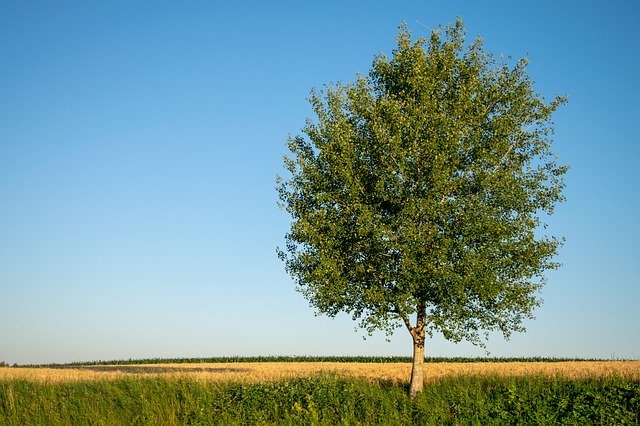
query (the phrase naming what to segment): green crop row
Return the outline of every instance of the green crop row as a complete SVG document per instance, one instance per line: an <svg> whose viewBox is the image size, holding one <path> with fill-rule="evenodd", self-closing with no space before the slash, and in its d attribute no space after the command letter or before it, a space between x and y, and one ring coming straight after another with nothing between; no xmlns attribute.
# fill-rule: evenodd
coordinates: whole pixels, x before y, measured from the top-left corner
<svg viewBox="0 0 640 426"><path fill-rule="evenodd" d="M622 424L640 424L640 381L622 378L575 380L528 377L521 378L471 377L448 378L428 385L413 401L408 398L404 387L388 384L325 375L284 381L249 384L204 382L186 379L151 379L129 378L112 381L77 382L52 384L21 380L0 380L0 425L44 424L106 424L113 425L160 424L166 425L183 424L231 425L236 424L305 424L398 424Z"/></svg>
<svg viewBox="0 0 640 426"><path fill-rule="evenodd" d="M405 356L255 356L251 357L239 356L224 356L222 357L180 358L164 358L136 359L101 361L77 362L62 364L19 365L18 367L60 367L84 365L120 365L143 364L165 364L170 363L177 364L200 363L236 363L259 362L331 362L352 363L356 362L373 363L411 362L413 358ZM604 361L600 359L568 358L528 357L495 358L487 357L426 357L424 362L431 363L454 362L462 363L477 362L554 362L577 361Z"/></svg>

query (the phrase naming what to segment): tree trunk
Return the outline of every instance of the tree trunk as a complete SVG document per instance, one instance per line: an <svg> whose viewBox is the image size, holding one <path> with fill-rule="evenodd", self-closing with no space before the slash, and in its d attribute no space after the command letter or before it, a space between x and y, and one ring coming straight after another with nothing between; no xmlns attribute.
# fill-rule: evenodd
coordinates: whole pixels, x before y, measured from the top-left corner
<svg viewBox="0 0 640 426"><path fill-rule="evenodd" d="M425 334L423 329L421 332L417 330L412 334L413 340L413 359L409 395L412 400L417 394L423 390L424 380L424 373L423 368L424 364L425 342Z"/></svg>
<svg viewBox="0 0 640 426"><path fill-rule="evenodd" d="M396 311L405 324L413 340L413 359L411 377L409 392L409 397L412 399L423 390L424 380L424 370L423 372L426 335L427 324L426 307L425 302L418 302L416 309L416 323L415 327L411 325L409 317L402 314L400 309L396 308Z"/></svg>

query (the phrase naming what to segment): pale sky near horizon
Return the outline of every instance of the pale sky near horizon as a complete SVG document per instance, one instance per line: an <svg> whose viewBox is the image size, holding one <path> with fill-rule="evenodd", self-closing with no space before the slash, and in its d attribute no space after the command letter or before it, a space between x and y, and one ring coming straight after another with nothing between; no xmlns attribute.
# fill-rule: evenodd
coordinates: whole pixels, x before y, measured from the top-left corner
<svg viewBox="0 0 640 426"><path fill-rule="evenodd" d="M444 1L350 2L332 0L320 2L0 2L0 361L23 364L136 358L274 355L411 355L411 338L405 329L399 329L389 343L381 333L364 340L349 315L316 317L276 257L291 219L276 207L275 175L282 172L287 136L297 134L311 113L306 100L312 88L368 73L374 55L393 50L398 24L405 21L415 36L428 36L430 29L463 18L470 40L481 34L488 52L530 58L529 72L537 91L547 98L566 93L570 101L555 114L554 151L570 166L564 202L549 221L551 233L567 238L558 258L564 267L550 273L535 320L526 322L528 332L514 335L509 342L493 336L486 345L491 355L605 358L640 358L640 228L639 173L640 60L636 50L640 37L640 3L635 1L581 2ZM464 343L455 345L438 336L427 342L427 356L483 356L485 351Z"/></svg>

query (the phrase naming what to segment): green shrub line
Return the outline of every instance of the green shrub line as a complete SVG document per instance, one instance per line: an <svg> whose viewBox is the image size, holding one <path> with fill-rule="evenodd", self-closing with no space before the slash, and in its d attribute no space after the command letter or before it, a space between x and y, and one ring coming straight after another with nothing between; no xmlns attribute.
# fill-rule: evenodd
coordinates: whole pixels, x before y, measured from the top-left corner
<svg viewBox="0 0 640 426"><path fill-rule="evenodd" d="M232 425L238 424L279 425L340 424L344 425L367 424L403 425L408 424L640 424L640 381L621 377L577 380L536 376L515 378L471 376L448 378L427 385L414 400L408 399L406 386L340 377L336 375L321 374L304 378L247 384L236 382L209 382L186 378L124 378L111 381L88 381L61 383L43 383L21 379L0 380L0 425L44 424L98 424L121 425L156 424L170 425L181 424Z"/></svg>
<svg viewBox="0 0 640 426"><path fill-rule="evenodd" d="M36 367L57 368L63 368L69 366L114 365L149 364L170 364L209 363L239 363L262 362L330 362L353 363L381 363L412 362L412 358L407 356L287 356L276 355L272 356L231 356L209 357L173 358L127 359L102 361L103 360L65 363L33 364L14 365L14 367L25 367L32 368ZM568 362L597 361L612 361L613 359L581 358L526 357L425 357L425 363L464 363L483 362L496 363L519 362ZM623 359L614 359L617 361L628 361Z"/></svg>

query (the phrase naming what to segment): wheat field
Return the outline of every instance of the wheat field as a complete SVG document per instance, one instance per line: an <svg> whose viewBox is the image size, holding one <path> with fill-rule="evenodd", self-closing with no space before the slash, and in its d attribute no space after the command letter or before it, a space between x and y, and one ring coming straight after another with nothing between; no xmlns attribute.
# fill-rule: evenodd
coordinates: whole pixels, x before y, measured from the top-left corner
<svg viewBox="0 0 640 426"><path fill-rule="evenodd" d="M403 383L408 381L411 369L411 363L392 362L388 363L330 362L243 362L239 363L155 364L78 366L71 368L34 368L12 367L0 368L0 380L23 379L49 383L80 381L110 380L127 377L160 377L173 378L188 377L204 381L253 382L280 380L322 374L336 374L341 376L393 383ZM424 364L424 375L427 382L454 376L534 376L559 377L575 379L620 376L640 380L640 361L583 361L539 362L472 362L458 363L454 362L428 363Z"/></svg>

